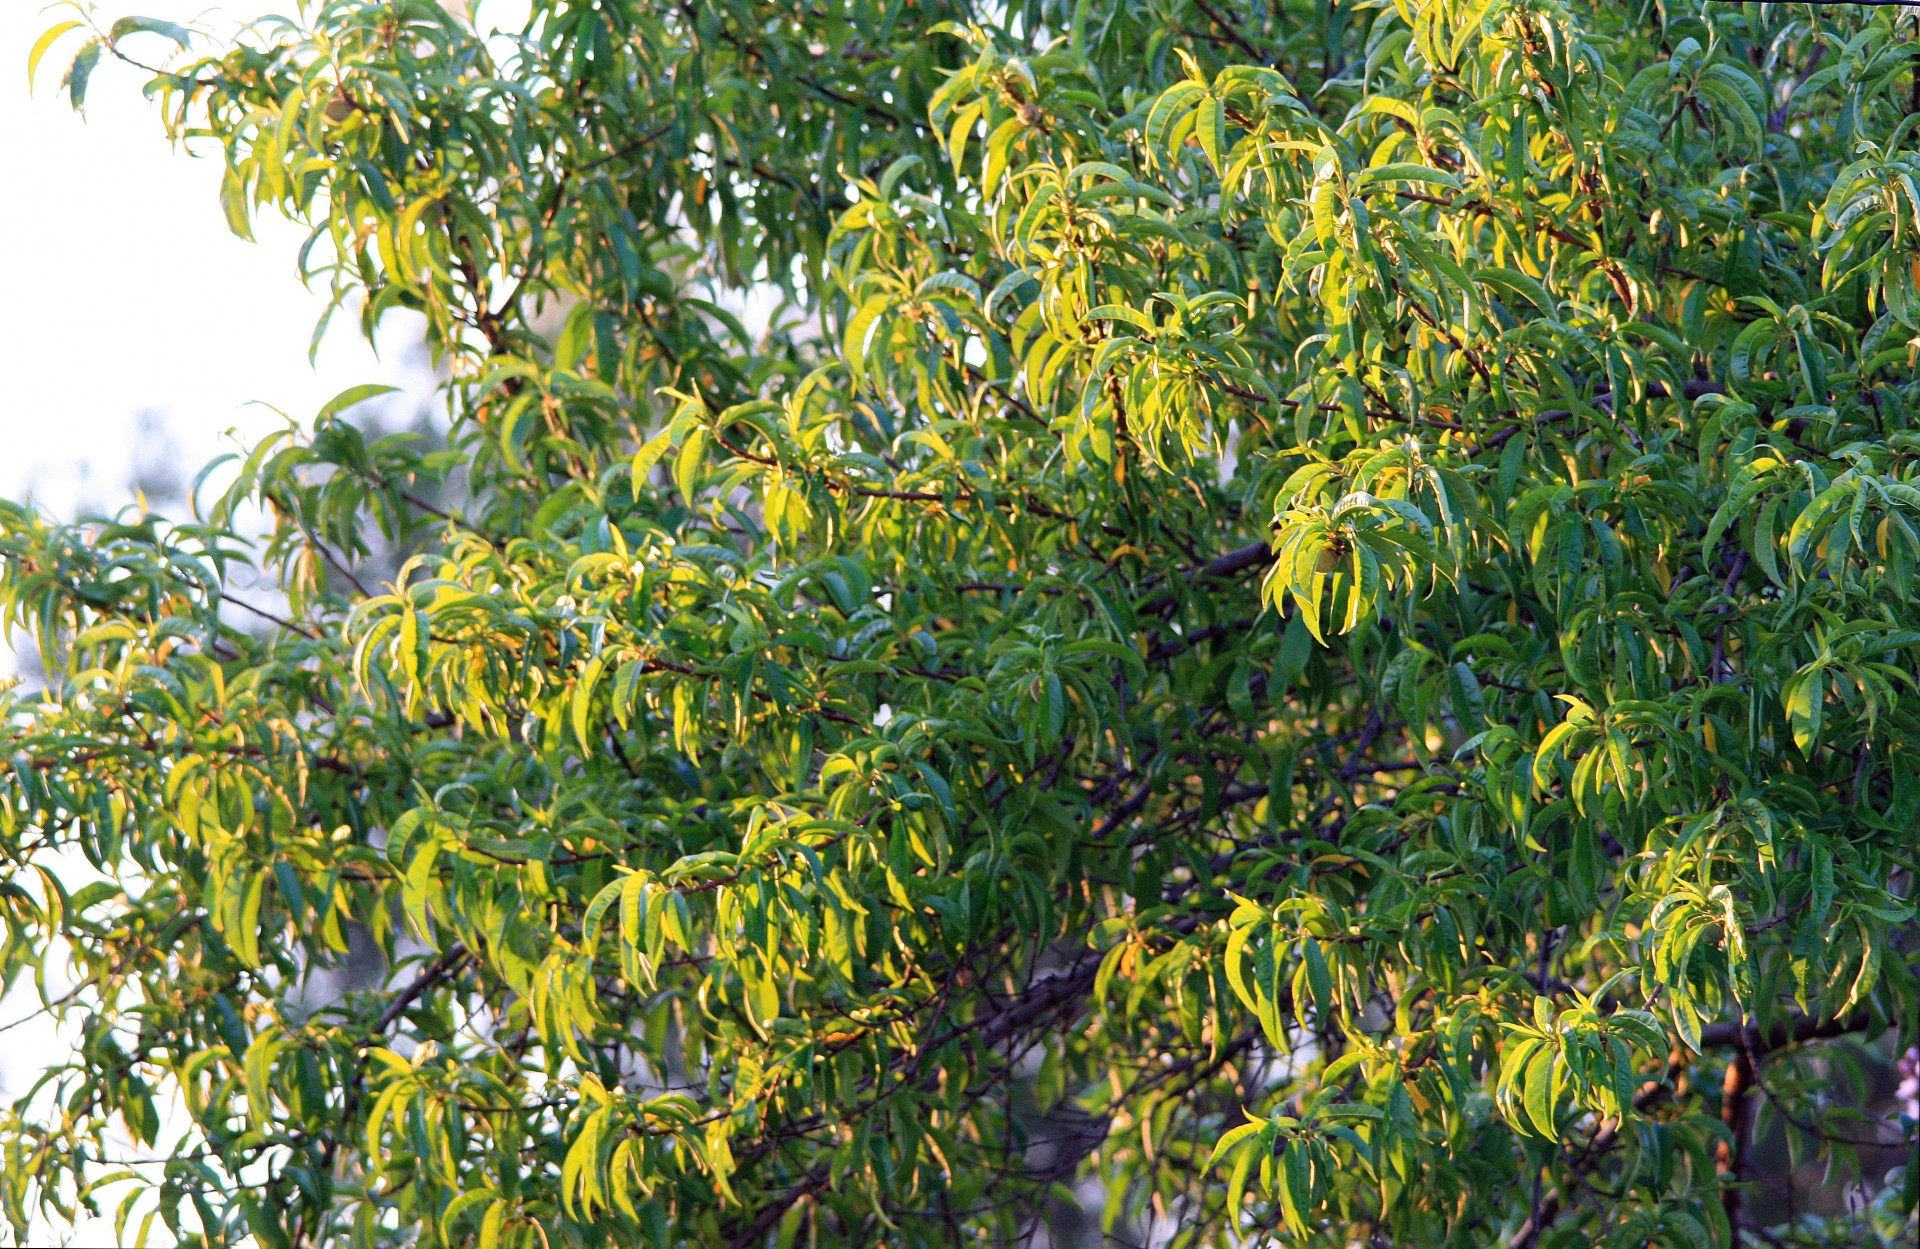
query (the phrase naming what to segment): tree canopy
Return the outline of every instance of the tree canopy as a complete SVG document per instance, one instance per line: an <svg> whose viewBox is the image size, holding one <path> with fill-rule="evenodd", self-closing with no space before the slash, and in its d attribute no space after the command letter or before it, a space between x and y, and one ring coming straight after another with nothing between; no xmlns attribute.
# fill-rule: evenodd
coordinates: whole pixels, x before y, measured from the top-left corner
<svg viewBox="0 0 1920 1249"><path fill-rule="evenodd" d="M1913 1120L1874 1120L1847 1074L1917 1040L1913 880L1920 848L1920 44L1903 9L1659 0L1018 0L534 0L524 32L486 37L456 5L318 0L227 37L79 8L33 51L62 59L73 104L136 66L175 140L222 161L231 228L277 213L311 228L298 270L369 334L390 309L423 313L452 421L444 446L363 432L357 390L203 472L185 512L65 521L0 504L0 610L37 642L46 684L0 692L0 968L81 1038L0 1120L0 1197L16 1234L86 1209L179 1244L760 1247L1066 1243L1081 1204L1115 1244L1536 1247L1765 1244L1911 1244L1919 1167L1884 1175L1869 1145L1912 1143ZM1773 1214L1753 1159L1764 1132L1859 1196L1851 1213ZM374 982L337 990L356 942L379 954Z"/></svg>

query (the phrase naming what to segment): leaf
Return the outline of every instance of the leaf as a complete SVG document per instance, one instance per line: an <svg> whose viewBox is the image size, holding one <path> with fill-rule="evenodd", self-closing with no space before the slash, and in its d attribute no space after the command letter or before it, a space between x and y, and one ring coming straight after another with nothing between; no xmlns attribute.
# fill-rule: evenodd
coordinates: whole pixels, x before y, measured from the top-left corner
<svg viewBox="0 0 1920 1249"><path fill-rule="evenodd" d="M1399 182L1413 182L1439 186L1451 190L1461 190L1463 185L1457 176L1446 171L1415 163L1393 163L1366 169L1355 175L1352 182L1356 188L1380 183Z"/></svg>
<svg viewBox="0 0 1920 1249"><path fill-rule="evenodd" d="M250 967L261 967L260 942L261 935L259 918L265 895L265 887L271 872L271 868L263 868L253 874L243 896L235 928L229 936L242 960Z"/></svg>
<svg viewBox="0 0 1920 1249"><path fill-rule="evenodd" d="M1825 692L1825 677L1823 669L1815 665L1796 674L1781 688L1782 701L1796 744L1803 754L1811 755L1820 735Z"/></svg>
<svg viewBox="0 0 1920 1249"><path fill-rule="evenodd" d="M1150 111L1144 127L1143 141L1150 159L1160 159L1164 152L1169 160L1177 159L1177 154L1167 150L1167 136L1175 120L1194 106L1206 93L1205 85L1188 79L1174 84L1162 93Z"/></svg>
<svg viewBox="0 0 1920 1249"><path fill-rule="evenodd" d="M684 504L689 507L695 506L702 481L707 437L705 429L695 429L687 434L680 446L673 469L674 483Z"/></svg>
<svg viewBox="0 0 1920 1249"><path fill-rule="evenodd" d="M64 35L83 26L83 21L69 19L55 24L40 35L30 50L27 63L27 77L31 88L40 62L55 42Z"/></svg>
<svg viewBox="0 0 1920 1249"><path fill-rule="evenodd" d="M1477 282L1497 286L1519 295L1533 303L1535 307L1550 317L1558 316L1558 303L1540 281L1518 271L1500 267L1489 267L1477 270L1473 275Z"/></svg>
<svg viewBox="0 0 1920 1249"><path fill-rule="evenodd" d="M1228 981L1236 995L1249 1011L1259 1011L1259 1002L1247 983L1245 968L1245 948L1252 935L1252 926L1244 926L1235 929L1230 933L1226 946L1223 962Z"/></svg>
<svg viewBox="0 0 1920 1249"><path fill-rule="evenodd" d="M508 1202L504 1199L496 1199L489 1206L483 1218L479 1238L479 1249L499 1249L500 1241L509 1207Z"/></svg>
<svg viewBox="0 0 1920 1249"><path fill-rule="evenodd" d="M1203 151L1218 174L1224 173L1224 163L1227 145L1224 104L1212 95L1206 95L1199 101L1196 133Z"/></svg>
<svg viewBox="0 0 1920 1249"><path fill-rule="evenodd" d="M71 105L75 110L83 110L89 81L101 55L102 41L96 37L85 43L75 57L62 82L69 89Z"/></svg>
<svg viewBox="0 0 1920 1249"><path fill-rule="evenodd" d="M650 439L635 453L630 467L633 498L637 501L641 496L643 488L655 467L672 445L673 435L671 430L660 432Z"/></svg>
<svg viewBox="0 0 1920 1249"><path fill-rule="evenodd" d="M1540 1047L1533 1055L1526 1070L1524 1104L1527 1115L1538 1135L1551 1139L1557 1138L1557 1127L1555 1121L1555 1071L1560 1062L1560 1052L1557 1046L1549 1044Z"/></svg>
<svg viewBox="0 0 1920 1249"><path fill-rule="evenodd" d="M1144 313L1123 305L1102 305L1087 311L1086 318L1090 320L1104 320L1123 321L1151 332L1155 328L1151 319Z"/></svg>
<svg viewBox="0 0 1920 1249"><path fill-rule="evenodd" d="M877 294L866 299L848 322L844 333L843 354L849 371L856 385L864 385L866 381L866 361L869 337L875 323L891 304L891 295Z"/></svg>
<svg viewBox="0 0 1920 1249"><path fill-rule="evenodd" d="M599 927L605 914L615 902L621 900L625 880L617 879L607 883L594 897L584 913L581 925L581 943L590 949L597 942ZM637 878L629 876L628 880Z"/></svg>
<svg viewBox="0 0 1920 1249"><path fill-rule="evenodd" d="M439 1220L440 1238L443 1243L451 1244L454 1231L466 1213L484 1202L490 1203L497 1202L499 1198L493 1189L482 1187L462 1193L449 1204Z"/></svg>
<svg viewBox="0 0 1920 1249"><path fill-rule="evenodd" d="M594 690L604 667L604 656L595 656L588 662L574 686L571 698L571 716L576 739L584 753L592 754L594 750L594 737L590 724L591 703Z"/></svg>
<svg viewBox="0 0 1920 1249"><path fill-rule="evenodd" d="M139 33L152 33L171 40L183 49L190 45L191 35L187 28L171 22L147 17L128 16L118 19L111 28L109 39L116 43L130 34Z"/></svg>
<svg viewBox="0 0 1920 1249"><path fill-rule="evenodd" d="M1311 1183L1309 1164L1303 1142L1295 1140L1287 1143L1281 1156L1278 1191L1280 1197L1283 1220L1296 1236L1308 1236L1307 1215L1312 1212Z"/></svg>
<svg viewBox="0 0 1920 1249"><path fill-rule="evenodd" d="M1330 973L1319 943L1311 938L1303 938L1300 945L1315 1006L1321 1020L1326 1021L1332 1018L1336 1006Z"/></svg>
<svg viewBox="0 0 1920 1249"><path fill-rule="evenodd" d="M330 417L381 395L399 393L400 387L391 384L369 383L354 386L343 391L327 402L316 414L316 422L323 421Z"/></svg>
<svg viewBox="0 0 1920 1249"><path fill-rule="evenodd" d="M1856 923L1856 930L1860 935L1862 954L1858 971L1838 1012L1843 1016L1865 1001L1879 980L1885 954L1882 941L1877 939L1865 923Z"/></svg>
<svg viewBox="0 0 1920 1249"><path fill-rule="evenodd" d="M1570 717L1548 730L1534 754L1532 768L1532 780L1537 790L1544 792L1550 789L1555 779L1553 765L1562 758L1567 739L1581 726Z"/></svg>
<svg viewBox="0 0 1920 1249"><path fill-rule="evenodd" d="M925 297L941 291L951 291L966 298L970 304L980 304L981 294L979 284L965 274L954 272L944 272L928 276L916 290L916 296Z"/></svg>
<svg viewBox="0 0 1920 1249"><path fill-rule="evenodd" d="M909 153L898 157L892 161L882 175L879 185L879 194L882 201L893 200L895 190L904 175L925 162L918 153Z"/></svg>
<svg viewBox="0 0 1920 1249"><path fill-rule="evenodd" d="M1025 124L1018 115L1004 119L989 136L983 153L982 175L980 184L982 195L990 199L999 191L1002 178L1011 158L1012 145L1026 130Z"/></svg>
<svg viewBox="0 0 1920 1249"><path fill-rule="evenodd" d="M985 110L984 102L977 102L955 114L946 134L947 148L950 163L957 174L963 169L967 145Z"/></svg>
<svg viewBox="0 0 1920 1249"><path fill-rule="evenodd" d="M1210 1171L1216 1168L1222 1159L1247 1140L1247 1138L1259 1132L1265 1125L1263 1121L1253 1121L1227 1131L1217 1142L1208 1159L1204 1170Z"/></svg>
<svg viewBox="0 0 1920 1249"><path fill-rule="evenodd" d="M1705 1229L1693 1216L1683 1211L1670 1208L1662 1212L1661 1219L1666 1228L1677 1234L1669 1242L1691 1249L1711 1249L1714 1242Z"/></svg>
<svg viewBox="0 0 1920 1249"><path fill-rule="evenodd" d="M1230 1225L1237 1229L1242 1219L1242 1206L1252 1167L1260 1150L1256 1148L1242 1148L1238 1153L1228 1181L1226 1198L1227 1210ZM1268 1140L1271 1129L1259 1124L1249 1125L1259 1132L1262 1143Z"/></svg>

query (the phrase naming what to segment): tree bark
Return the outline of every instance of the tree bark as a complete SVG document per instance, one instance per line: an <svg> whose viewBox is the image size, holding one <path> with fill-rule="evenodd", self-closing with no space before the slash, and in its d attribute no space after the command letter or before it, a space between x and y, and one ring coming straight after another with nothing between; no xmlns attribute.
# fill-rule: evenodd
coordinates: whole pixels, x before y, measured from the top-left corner
<svg viewBox="0 0 1920 1249"><path fill-rule="evenodd" d="M1748 1104L1754 1081L1754 1071L1747 1047L1743 1045L1737 1048L1726 1069L1722 1089L1721 1118L1732 1139L1716 1145L1716 1171L1724 1178L1721 1200L1730 1230L1732 1249L1741 1249L1741 1200L1747 1156L1749 1118Z"/></svg>

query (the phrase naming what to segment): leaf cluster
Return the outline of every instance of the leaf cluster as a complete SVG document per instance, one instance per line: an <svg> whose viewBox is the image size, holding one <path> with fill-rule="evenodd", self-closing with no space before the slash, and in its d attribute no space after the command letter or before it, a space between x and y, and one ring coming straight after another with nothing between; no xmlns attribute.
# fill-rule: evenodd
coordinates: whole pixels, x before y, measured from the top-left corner
<svg viewBox="0 0 1920 1249"><path fill-rule="evenodd" d="M0 1120L13 1229L114 1202L125 1235L210 1245L942 1245L1030 1240L1096 1180L1103 1233L1155 1245L1715 1246L1900 1242L1914 1231L1916 1174L1884 1165L1912 1132L1833 1080L1914 1040L1920 527L1920 197L1909 96L1915 49L1891 10L1528 0L1206 3L536 0L525 31L492 38L427 0L332 0L219 43L157 24L55 26L34 55L79 34L71 94L134 33L183 49L147 73L173 136L220 151L228 222L280 212L310 227L300 268L371 329L396 306L424 314L454 421L446 450L361 433L353 393L202 475L190 516L53 521L24 506L0 509L0 617L38 640L49 683L0 694L0 971L80 1027L81 1045ZM1773 1127L1872 1198L1852 1217L1768 1215L1756 1144Z"/></svg>

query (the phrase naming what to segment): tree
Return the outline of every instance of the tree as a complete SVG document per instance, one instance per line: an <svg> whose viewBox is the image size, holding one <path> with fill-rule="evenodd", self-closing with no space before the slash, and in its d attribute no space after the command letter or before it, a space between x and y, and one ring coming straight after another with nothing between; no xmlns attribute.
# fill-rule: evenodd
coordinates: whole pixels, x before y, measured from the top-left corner
<svg viewBox="0 0 1920 1249"><path fill-rule="evenodd" d="M1920 165L1912 114L1920 60L1897 9L1552 0L1102 4L536 0L524 35L491 41L437 3L331 0L200 55L188 30L139 18L55 26L77 105L98 62L143 64L174 138L223 153L228 221L279 211L313 228L299 263L370 329L390 307L424 312L455 420L445 452L359 435L340 400L203 477L188 515L60 524L16 506L0 514L5 615L37 637L51 687L5 712L5 966L79 1024L83 1042L0 1126L12 1222L119 1198L121 1217L205 1245L940 1245L1030 1238L1080 1176L1099 1180L1114 1243L1521 1246L1760 1243L1891 1244L1914 1232L1915 1176L1862 1165L1859 1142L1912 1140L1833 1091L1871 1045L1914 1043L1920 518ZM1872 1200L1839 1223L1789 1219L1756 1182L1752 1142L1770 1120ZM322 1003L301 986L341 961L359 930L392 968L381 988ZM375 534L414 553L390 585L357 571ZM229 587L249 564L285 588L284 617ZM114 1132L158 1153L122 1180Z"/></svg>

